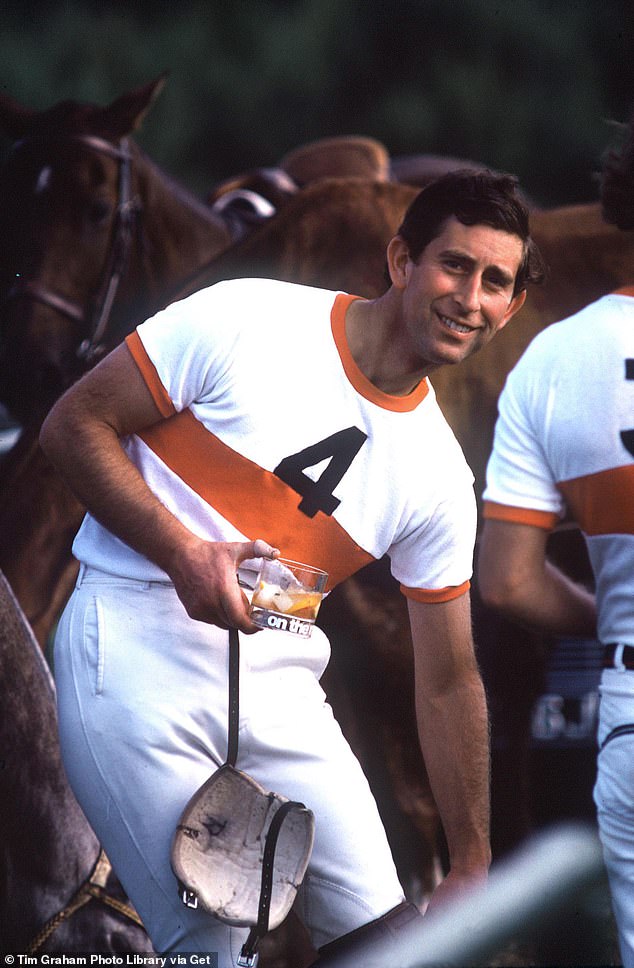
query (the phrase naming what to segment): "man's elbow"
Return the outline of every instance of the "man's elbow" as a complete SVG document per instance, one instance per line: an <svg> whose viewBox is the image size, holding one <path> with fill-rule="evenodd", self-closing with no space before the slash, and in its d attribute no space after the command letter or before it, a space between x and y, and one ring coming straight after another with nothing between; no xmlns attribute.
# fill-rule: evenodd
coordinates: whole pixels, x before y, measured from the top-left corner
<svg viewBox="0 0 634 968"><path fill-rule="evenodd" d="M522 611L524 604L524 596L525 584L524 580L509 571L500 569L490 570L481 566L478 570L478 589L482 602L489 608L511 615Z"/></svg>

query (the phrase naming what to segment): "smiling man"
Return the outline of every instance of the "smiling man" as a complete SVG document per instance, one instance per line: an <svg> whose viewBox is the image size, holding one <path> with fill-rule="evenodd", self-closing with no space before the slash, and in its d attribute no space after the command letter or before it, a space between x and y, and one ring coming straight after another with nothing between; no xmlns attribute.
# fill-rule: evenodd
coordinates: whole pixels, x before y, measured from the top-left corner
<svg viewBox="0 0 634 968"><path fill-rule="evenodd" d="M418 254L412 254L412 243L407 241L408 227L406 219L398 234L389 244L387 255L391 286L385 295L375 301L357 301L349 308L346 326L348 341L356 361L377 386L391 393L403 394L441 365L458 363L485 346L522 306L526 293L522 282L525 251L529 244L511 231L485 224L469 225L450 215L439 227L439 234Z"/></svg>
<svg viewBox="0 0 634 968"><path fill-rule="evenodd" d="M330 657L328 640L317 627L310 639L254 626L236 573L247 560L281 554L328 571L331 587L386 553L408 603L413 643L416 705L420 742L448 843L450 870L432 898L431 909L485 879L489 863L488 714L472 643L469 594L476 520L472 475L426 377L441 365L458 363L488 343L523 305L526 283L539 280L543 271L514 178L470 170L445 176L420 192L386 251L390 288L375 300L264 279L225 281L175 304L142 325L58 402L44 425L41 444L89 510L74 544L81 578L58 626L55 662L63 755L72 787L150 934L156 951L218 952L218 968L233 968L246 932L182 905L170 866L170 842L184 806L224 761L227 745L227 654L231 628L240 630L242 707L237 766L265 786L306 804L315 814L315 842L298 901L307 927L325 965L336 952L394 930L418 913L405 902L379 815L361 768L340 732L318 682Z"/></svg>

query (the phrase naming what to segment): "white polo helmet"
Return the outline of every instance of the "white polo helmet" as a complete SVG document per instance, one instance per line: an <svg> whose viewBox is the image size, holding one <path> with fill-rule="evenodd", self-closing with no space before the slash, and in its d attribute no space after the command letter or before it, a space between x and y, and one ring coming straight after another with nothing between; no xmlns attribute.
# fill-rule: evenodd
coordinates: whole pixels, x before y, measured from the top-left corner
<svg viewBox="0 0 634 968"><path fill-rule="evenodd" d="M231 925L257 927L259 936L278 926L289 912L306 871L312 849L314 836L314 815L302 804L265 790L251 777L226 763L194 794L182 814L173 839L171 854L172 868L178 880L183 902L192 907L200 907L220 920Z"/></svg>

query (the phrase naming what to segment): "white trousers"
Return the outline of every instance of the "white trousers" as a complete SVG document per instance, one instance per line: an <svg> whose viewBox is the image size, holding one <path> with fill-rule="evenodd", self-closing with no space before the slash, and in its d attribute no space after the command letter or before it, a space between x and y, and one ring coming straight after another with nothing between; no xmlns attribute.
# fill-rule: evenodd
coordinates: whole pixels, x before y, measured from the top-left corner
<svg viewBox="0 0 634 968"><path fill-rule="evenodd" d="M609 882L613 909L618 930L621 956L624 968L634 968L634 734L626 733L610 740L599 752L597 778L594 791L600 834ZM613 728L634 723L634 671L614 669L602 673L598 740L600 748Z"/></svg>
<svg viewBox="0 0 634 968"><path fill-rule="evenodd" d="M228 634L214 626L190 620L170 584L120 579L82 567L76 588L60 620L56 637L55 663L62 755L72 788L145 925L156 952L218 952L218 968L232 968L248 931L226 926L204 912L187 908L180 899L169 859L171 840L180 815L191 796L227 758ZM299 894L299 909L316 948L385 913L404 899L378 810L362 770L339 729L318 681L330 657L328 640L318 628L308 640L290 633L267 630L241 638L239 767L270 790L306 804L316 815L315 843L308 872Z"/></svg>

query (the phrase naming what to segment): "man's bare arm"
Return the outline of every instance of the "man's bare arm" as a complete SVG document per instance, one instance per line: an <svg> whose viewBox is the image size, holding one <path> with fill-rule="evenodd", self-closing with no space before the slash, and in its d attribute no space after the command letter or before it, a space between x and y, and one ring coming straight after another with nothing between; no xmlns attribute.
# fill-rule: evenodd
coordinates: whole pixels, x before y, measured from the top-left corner
<svg viewBox="0 0 634 968"><path fill-rule="evenodd" d="M475 657L472 637L469 595L464 595L446 603L424 604L408 599L414 651L417 720L420 742L435 800L439 810L449 850L450 868L448 876L435 892L429 910L436 908L446 899L485 880L490 860L489 827L489 730L485 694Z"/></svg>
<svg viewBox="0 0 634 968"><path fill-rule="evenodd" d="M122 448L120 439L163 419L127 347L123 343L81 380L70 388L54 407L43 425L40 440L44 451L88 510L109 530L160 567L168 574L191 617L227 628L234 626L247 633L257 630L247 615L246 600L237 583L236 570L240 561L256 556L253 542L210 542L202 540L182 525L151 491ZM274 557L275 550L261 541L256 555Z"/></svg>
<svg viewBox="0 0 634 968"><path fill-rule="evenodd" d="M562 634L594 637L596 633L596 605L594 595L582 586L574 582L546 559L548 532L535 526L487 519L480 542L478 560L479 589L485 603L519 622L552 634Z"/></svg>

